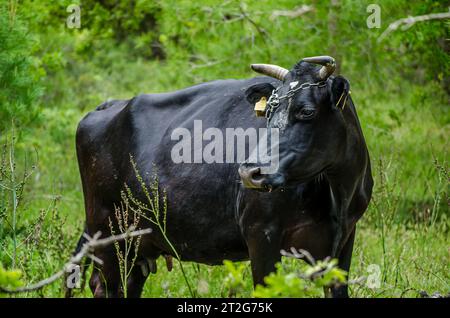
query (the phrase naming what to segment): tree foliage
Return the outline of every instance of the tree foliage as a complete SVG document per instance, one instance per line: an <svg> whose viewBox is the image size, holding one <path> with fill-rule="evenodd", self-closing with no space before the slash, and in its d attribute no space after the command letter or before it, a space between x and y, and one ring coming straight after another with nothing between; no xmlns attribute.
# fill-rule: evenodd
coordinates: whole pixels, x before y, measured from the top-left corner
<svg viewBox="0 0 450 318"><path fill-rule="evenodd" d="M37 66L37 59L29 54L35 49L35 43L32 35L30 35L25 25L20 18L11 10L7 10L6 5L0 5L0 130L5 129L5 124L10 123L14 119L19 124L25 125L37 117L39 109L39 98L41 91L40 79L41 75L40 70Z"/></svg>
<svg viewBox="0 0 450 318"><path fill-rule="evenodd" d="M311 10L297 17L274 15L278 10L291 11L298 7L298 2L293 0L269 1L174 1L141 0L125 1L74 1L64 0L50 5L40 2L25 0L18 5L16 23L12 26L8 25L9 6L2 5L2 21L0 67L5 71L16 65L19 77L11 71L4 72L2 85L8 87L2 95L8 106L1 107L3 112L11 115L13 109L28 108L40 102L46 107L70 107L91 108L108 98L129 97L129 93L152 92L184 87L204 81L225 77L238 78L252 76L248 65L256 61L278 64L289 68L302 57L323 54L336 55L340 71L353 82L369 87L396 90L402 80L420 85L432 81L448 89L449 68L450 61L446 39L449 25L448 19L419 23L406 30L393 33L385 40L378 42L378 38L391 22L403 17L448 11L445 2L429 0L414 2L406 0L384 0L379 2L380 7L381 29L367 27L369 1L334 0L332 5L328 2L306 1ZM67 8L72 2L81 6L81 29L70 29L66 26ZM36 80L41 78L46 92L36 103Z"/></svg>

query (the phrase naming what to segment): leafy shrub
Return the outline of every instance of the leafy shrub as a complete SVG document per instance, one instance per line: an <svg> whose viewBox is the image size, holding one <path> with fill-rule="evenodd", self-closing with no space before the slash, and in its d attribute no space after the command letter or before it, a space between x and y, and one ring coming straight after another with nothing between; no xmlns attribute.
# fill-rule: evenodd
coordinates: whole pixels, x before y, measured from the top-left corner
<svg viewBox="0 0 450 318"><path fill-rule="evenodd" d="M8 270L4 269L2 264L0 262L0 287L2 288L9 289L18 287L22 285L23 285L21 278L22 274L20 270ZM0 291L0 296L1 294L1 289Z"/></svg>
<svg viewBox="0 0 450 318"><path fill-rule="evenodd" d="M246 263L240 263L238 264L228 260L225 260L223 263L227 272L227 275L224 280L224 284L225 288L229 291L228 297L232 297L241 292L245 287L245 281L243 273L246 268Z"/></svg>
<svg viewBox="0 0 450 318"><path fill-rule="evenodd" d="M312 265L307 264L303 262L298 270L293 272L280 263L276 264L276 272L270 274L265 279L266 286L258 285L253 294L254 297L265 298L282 297L286 298L305 297L323 297L323 289L338 285L347 283L347 273L337 267L337 259L326 259L322 261L318 261Z"/></svg>
<svg viewBox="0 0 450 318"><path fill-rule="evenodd" d="M281 297L285 298L308 297L322 297L324 288L328 288L334 286L347 283L347 273L337 267L337 259L327 259L315 262L311 265L295 259L286 259L276 264L276 271L265 277L266 286L257 285L253 293L253 297L262 298L268 298ZM229 292L227 297L235 297L243 294L247 285L244 277L244 273L247 268L247 264L243 263L234 263L228 260L223 261L227 275L224 280L224 286Z"/></svg>
<svg viewBox="0 0 450 318"><path fill-rule="evenodd" d="M104 42L112 40L115 44L125 44L132 56L138 56L147 58L165 59L165 54L159 39L159 23L158 19L161 10L159 2L151 0L111 1L101 1L88 0L82 2L82 25L90 30L87 40L96 50L97 44L104 45ZM88 53L93 51L90 47L84 46Z"/></svg>

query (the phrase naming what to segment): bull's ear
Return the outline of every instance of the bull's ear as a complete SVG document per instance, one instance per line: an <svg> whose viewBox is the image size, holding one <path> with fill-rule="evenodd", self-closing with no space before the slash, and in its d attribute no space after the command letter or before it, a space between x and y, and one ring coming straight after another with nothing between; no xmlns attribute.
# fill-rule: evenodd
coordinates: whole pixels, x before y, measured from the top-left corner
<svg viewBox="0 0 450 318"><path fill-rule="evenodd" d="M350 84L347 79L341 76L337 76L333 79L331 87L331 98L333 106L343 109L345 106L346 101L348 100L348 96L350 92Z"/></svg>
<svg viewBox="0 0 450 318"><path fill-rule="evenodd" d="M263 96L267 99L269 98L275 88L274 86L269 83L260 83L252 86L248 88L245 92L246 99L248 100L250 104L254 104L260 100Z"/></svg>

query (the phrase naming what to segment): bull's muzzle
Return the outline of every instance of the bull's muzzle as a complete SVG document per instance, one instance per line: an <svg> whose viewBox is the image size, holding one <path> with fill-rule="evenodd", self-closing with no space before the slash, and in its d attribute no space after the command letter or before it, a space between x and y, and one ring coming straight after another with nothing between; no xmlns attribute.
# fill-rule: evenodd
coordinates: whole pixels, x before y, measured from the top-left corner
<svg viewBox="0 0 450 318"><path fill-rule="evenodd" d="M283 173L277 172L273 174L265 174L261 173L261 167L254 165L250 163L244 163L240 165L238 170L242 183L244 187L264 192L271 192L285 185L286 181L285 177Z"/></svg>
<svg viewBox="0 0 450 318"><path fill-rule="evenodd" d="M240 166L238 172L243 183L244 187L257 190L271 192L273 189L272 185L266 182L264 174L262 176L260 167L248 166L244 164Z"/></svg>

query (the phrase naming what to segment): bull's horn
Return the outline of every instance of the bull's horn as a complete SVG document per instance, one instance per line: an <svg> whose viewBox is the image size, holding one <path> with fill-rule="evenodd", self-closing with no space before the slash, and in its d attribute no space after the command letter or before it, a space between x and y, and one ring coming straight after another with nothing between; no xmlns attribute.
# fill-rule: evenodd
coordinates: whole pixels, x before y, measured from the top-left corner
<svg viewBox="0 0 450 318"><path fill-rule="evenodd" d="M303 58L303 61L316 64L323 65L318 74L319 76L322 80L326 80L334 71L336 67L336 63L334 58L330 56L317 56L313 57Z"/></svg>
<svg viewBox="0 0 450 318"><path fill-rule="evenodd" d="M282 81L283 81L286 76L289 72L290 71L280 66L269 64L251 64L251 68L256 72L273 77Z"/></svg>

